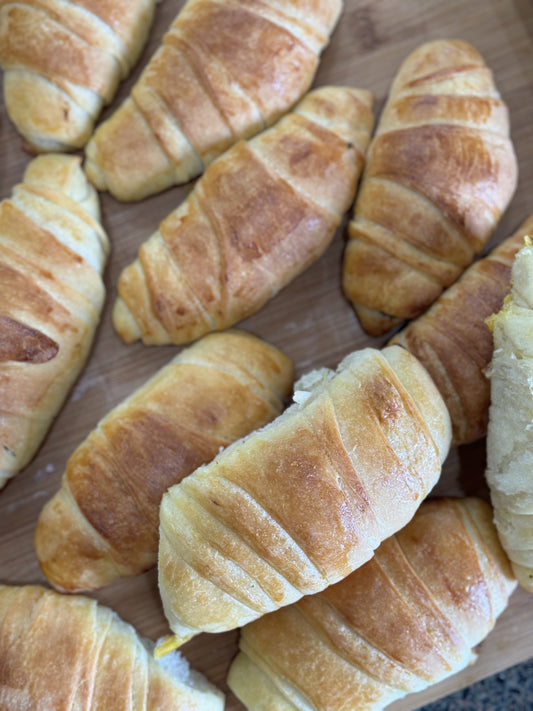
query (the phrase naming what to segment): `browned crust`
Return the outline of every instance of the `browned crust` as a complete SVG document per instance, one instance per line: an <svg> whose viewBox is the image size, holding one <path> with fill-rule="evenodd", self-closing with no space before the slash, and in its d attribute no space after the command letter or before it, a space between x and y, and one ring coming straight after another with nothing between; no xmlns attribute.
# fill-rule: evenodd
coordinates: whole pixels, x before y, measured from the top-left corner
<svg viewBox="0 0 533 711"><path fill-rule="evenodd" d="M486 434L490 396L490 382L487 376L493 349L493 337L485 320L499 311L509 290L511 270L515 254L524 243L524 236L531 233L533 224L531 216L510 236L483 258L477 261L467 269L458 282L445 291L427 312L410 323L389 341L405 347L421 361L431 375L446 403L452 419L454 444L459 445L477 440Z"/></svg>
<svg viewBox="0 0 533 711"><path fill-rule="evenodd" d="M0 409L2 414L0 432L0 486L27 464L41 442L87 358L104 300L104 287L101 274L107 250L107 237L93 215L92 190L80 172L80 160L74 157L56 155L39 157L30 162L26 173L29 184L24 182L14 188L13 197L0 203L0 280L2 284L0 359ZM76 204L76 189L80 189L91 213L86 211L84 204Z"/></svg>
<svg viewBox="0 0 533 711"><path fill-rule="evenodd" d="M47 362L56 356L59 349L59 345L43 333L7 316L0 315L0 362L8 361L38 363Z"/></svg>
<svg viewBox="0 0 533 711"><path fill-rule="evenodd" d="M490 506L481 500L468 498L463 500L437 499L425 501L411 521L399 532L382 543L371 560L340 582L313 596L304 597L295 604L246 625L241 632L240 653L230 669L228 683L233 692L253 711L268 698L272 708L285 708L285 690L302 694L314 708L363 708L376 711L408 693L422 689L461 669L472 660L474 647L486 637L504 608L516 584L495 533Z"/></svg>
<svg viewBox="0 0 533 711"><path fill-rule="evenodd" d="M164 492L200 466L214 458L220 450L279 414L292 386L293 367L290 359L273 346L245 332L229 331L205 337L179 355L142 387L106 416L69 458L61 489L47 504L39 518L35 536L36 550L42 570L55 587L70 590L93 589L106 585L119 575L134 575L156 564L157 559L160 500Z"/></svg>
<svg viewBox="0 0 533 711"><path fill-rule="evenodd" d="M294 406L269 426L232 446L164 494L160 515L159 577L162 597L171 628L180 635L186 630L223 631L339 580L371 557L376 546L412 516L440 473L441 459L446 456L450 433L448 415L434 386L415 358L397 346L381 351L370 349L354 353L299 407Z"/></svg>
<svg viewBox="0 0 533 711"><path fill-rule="evenodd" d="M239 0L197 0L186 3L174 21L125 102L98 128L87 147L87 170L90 180L102 190L108 190L119 200L138 200L177 183L183 183L200 174L211 162L239 140L248 138L271 125L299 101L308 90L317 69L320 52L327 42L342 8L340 1L309 3L296 8L293 3L246 3ZM137 149L139 145L145 146L141 154Z"/></svg>
<svg viewBox="0 0 533 711"><path fill-rule="evenodd" d="M194 680L175 677L156 661L135 630L108 608L87 597L62 595L43 587L42 586L0 586L0 704L11 711L22 711L42 705L44 699L51 708L64 709L77 705L83 707L89 705L96 709L119 708L125 711L142 708L148 711L176 708L176 704L192 711L223 711L223 695L204 680L195 689Z"/></svg>
<svg viewBox="0 0 533 711"><path fill-rule="evenodd" d="M146 41L155 6L155 0L143 0L111 2L104 0L89 0L73 3L61 3L56 0L28 0L18 3L2 3L0 10L0 62L5 71L4 82L6 110L24 140L24 147L30 152L67 151L82 147L90 137L94 123L104 104L111 102L120 80L126 77L137 60Z"/></svg>
<svg viewBox="0 0 533 711"><path fill-rule="evenodd" d="M343 263L343 290L354 308L364 330L373 335L381 335L397 324L421 315L480 253L497 226L514 193L517 182L517 161L510 135L508 109L496 90L491 73L476 50L465 42L438 40L423 44L408 57L398 71L369 149L365 171L348 231L349 237Z"/></svg>
<svg viewBox="0 0 533 711"><path fill-rule="evenodd" d="M281 119L275 127L248 142L240 141L210 165L186 200L161 223L157 232L140 247L138 259L122 271L117 285L123 311L114 311L114 325L123 340L130 340L130 324L124 317L125 307L137 324L138 332L131 334L131 340L140 337L147 343L184 343L210 331L226 328L254 313L291 280L314 262L327 248L354 196L373 122L371 109L372 97L365 91L324 87L308 95L291 114Z"/></svg>

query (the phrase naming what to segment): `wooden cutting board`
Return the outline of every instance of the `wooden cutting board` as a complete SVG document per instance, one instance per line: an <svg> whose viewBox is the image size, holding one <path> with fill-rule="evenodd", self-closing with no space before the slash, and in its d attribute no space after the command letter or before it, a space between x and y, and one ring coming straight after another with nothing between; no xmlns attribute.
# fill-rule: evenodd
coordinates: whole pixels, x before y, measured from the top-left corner
<svg viewBox="0 0 533 711"><path fill-rule="evenodd" d="M518 190L489 247L507 237L533 210L533 6L529 0L346 0L343 14L321 63L314 85L344 84L373 90L378 115L399 62L421 42L438 37L462 38L475 44L493 70L499 88L510 109L513 135L520 166ZM136 204L121 205L108 195L102 195L103 222L113 244L106 275L108 302L89 362L34 461L0 492L0 583L45 583L33 551L33 531L41 507L56 492L68 456L103 416L171 358L178 348L122 344L112 329L110 311L120 270L133 259L140 244L152 233L162 219L183 200L192 187L188 184ZM365 336L340 290L340 267L345 234L343 226L326 254L258 313L240 324L281 348L294 359L297 375L319 366L335 367L346 353L366 345L380 347L385 340ZM518 590L486 641L480 645L478 663L434 688L391 705L391 709L407 711L530 657L533 651L533 596ZM133 579L122 580L94 596L114 609L143 634L154 639L169 632L159 601L155 570ZM484 481L485 448L484 441L451 452L434 494L488 495ZM226 691L225 677L237 644L237 631L219 635L200 635L181 648L190 663ZM0 105L0 198L8 197L30 159ZM159 5L147 48L135 72L119 91L112 106L118 105L157 45L162 34L183 4L183 0L166 0ZM242 705L228 692L227 711L242 711Z"/></svg>

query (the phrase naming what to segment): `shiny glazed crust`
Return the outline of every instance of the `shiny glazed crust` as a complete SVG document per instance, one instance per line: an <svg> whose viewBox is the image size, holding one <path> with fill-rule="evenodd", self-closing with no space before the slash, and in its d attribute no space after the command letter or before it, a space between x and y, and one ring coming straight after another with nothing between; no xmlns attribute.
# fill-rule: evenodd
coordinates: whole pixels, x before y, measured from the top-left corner
<svg viewBox="0 0 533 711"><path fill-rule="evenodd" d="M6 110L24 140L24 147L31 152L68 151L83 147L91 135L94 124L104 105L111 101L121 80L127 76L138 58L147 38L155 7L155 0L78 0L74 2L54 0L0 0L0 64L4 70L4 91Z"/></svg>
<svg viewBox="0 0 533 711"><path fill-rule="evenodd" d="M159 586L169 626L181 638L203 630L214 632L233 628L336 582L367 561L381 541L406 524L437 480L450 442L449 416L430 378L413 356L397 345L383 350L363 349L348 356L335 371L314 371L297 384L296 402L271 424L228 447L209 464L201 467L163 496L160 513Z"/></svg>
<svg viewBox="0 0 533 711"><path fill-rule="evenodd" d="M282 119L272 128L247 142L240 141L210 166L183 203L162 221L158 229L140 248L138 258L123 270L118 281L118 297L113 310L113 324L125 343L141 339L148 344L185 343L212 331L229 327L257 311L284 286L324 253L353 200L373 124L372 97L368 91L346 88L324 87L308 94L292 113Z"/></svg>
<svg viewBox="0 0 533 711"><path fill-rule="evenodd" d="M182 665L181 676L174 675L155 660L148 643L143 641L133 628L108 608L87 597L62 595L39 586L0 586L0 708L15 711L42 708L56 709L89 708L93 711L108 711L112 709L156 711L174 711L179 708L195 711L223 711L224 696L202 676Z"/></svg>
<svg viewBox="0 0 533 711"><path fill-rule="evenodd" d="M249 711L303 711L356 709L360 711L379 711L396 699L427 687L460 670L476 659L473 649L490 632L516 586L507 558L500 546L492 520L491 506L478 498L426 500L404 529L382 543L371 560L340 582L321 592L246 625L241 631L240 652L231 666L228 679L229 686Z"/></svg>
<svg viewBox="0 0 533 711"><path fill-rule="evenodd" d="M488 373L493 351L493 336L485 320L500 310L510 287L511 270L517 251L523 246L524 236L533 233L533 217L529 217L518 230L492 250L487 256L474 262L452 286L448 288L426 312L411 322L388 342L402 345L420 360L432 377L445 401L451 417L453 430L453 445L459 445L474 441L486 435L490 400L490 382Z"/></svg>
<svg viewBox="0 0 533 711"><path fill-rule="evenodd" d="M210 162L239 140L248 138L271 125L303 96L310 86L316 71L321 51L328 42L342 7L341 0L265 0L259 3L246 0L189 0L178 14L126 100L97 130L87 146L86 173L99 190L109 190L117 199L127 201L137 200L199 175Z"/></svg>
<svg viewBox="0 0 533 711"><path fill-rule="evenodd" d="M43 572L56 588L68 591L94 589L104 586L120 576L135 575L157 563L159 506L163 493L199 466L209 461L224 447L281 414L284 399L291 393L293 368L290 359L274 347L246 332L229 331L207 336L179 354L145 384L107 415L69 458L60 490L46 505L40 515L35 534L36 551Z"/></svg>
<svg viewBox="0 0 533 711"><path fill-rule="evenodd" d="M27 464L37 450L71 387L85 363L99 321L105 294L102 275L109 247L108 239L99 222L99 209L96 193L85 177L78 157L53 154L36 158L29 163L22 183L13 188L12 197L0 202L0 280L2 284L0 358L0 486Z"/></svg>
<svg viewBox="0 0 533 711"><path fill-rule="evenodd" d="M385 333L403 321L417 317L435 301L444 289L454 282L482 249L494 231L516 188L518 167L510 132L508 111L495 86L491 72L478 52L465 41L437 40L422 45L405 60L393 83L368 153L367 161L348 231L349 237L343 264L343 288L366 332L373 335Z"/></svg>

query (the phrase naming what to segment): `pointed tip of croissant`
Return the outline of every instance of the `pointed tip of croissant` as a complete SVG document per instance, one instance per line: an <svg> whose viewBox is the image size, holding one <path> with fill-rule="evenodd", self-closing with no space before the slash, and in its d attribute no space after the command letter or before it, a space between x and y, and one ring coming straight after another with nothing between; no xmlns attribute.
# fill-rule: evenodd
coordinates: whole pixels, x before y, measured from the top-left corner
<svg viewBox="0 0 533 711"><path fill-rule="evenodd" d="M107 191L108 187L103 171L100 168L98 164L96 143L91 139L87 144L85 150L85 159L83 168L86 175L91 184L100 192Z"/></svg>
<svg viewBox="0 0 533 711"><path fill-rule="evenodd" d="M113 308L112 317L114 327L121 340L126 343L132 343L140 339L141 332L131 312L121 297L117 297Z"/></svg>

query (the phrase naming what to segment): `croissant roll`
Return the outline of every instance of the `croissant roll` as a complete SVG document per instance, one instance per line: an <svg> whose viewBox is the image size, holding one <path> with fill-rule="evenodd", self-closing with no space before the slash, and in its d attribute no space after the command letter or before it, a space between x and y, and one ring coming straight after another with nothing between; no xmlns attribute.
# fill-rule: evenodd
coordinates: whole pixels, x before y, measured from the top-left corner
<svg viewBox="0 0 533 711"><path fill-rule="evenodd" d="M511 286L502 308L491 317L489 324L493 334L494 348L490 371L490 389L491 397L487 435L487 460L486 477L494 510L494 519L502 545L510 559L514 573L522 587L533 593L533 482L531 462L533 447L532 425L533 397L532 393L533 363L532 331L533 327L533 253L532 238L527 235L512 267Z"/></svg>
<svg viewBox="0 0 533 711"><path fill-rule="evenodd" d="M242 140L211 165L182 204L162 221L157 231L140 247L138 258L123 270L118 281L118 297L113 310L113 321L116 331L126 343L141 339L147 344L187 343L209 332L229 327L257 311L284 286L319 258L330 244L353 198L373 123L371 93L348 88L325 87L311 93L287 116L274 127L247 142Z"/></svg>
<svg viewBox="0 0 533 711"><path fill-rule="evenodd" d="M224 696L201 673L189 668L186 659L176 652L166 663L157 662L152 653L153 643L143 638L111 609L83 595L66 596L37 585L17 586L0 585L0 707L12 711L27 711L31 709L90 709L94 711L139 711L170 711L177 708L193 711L224 711Z"/></svg>
<svg viewBox="0 0 533 711"><path fill-rule="evenodd" d="M200 174L206 166L239 140L248 138L271 125L294 105L309 89L317 69L320 55L328 42L342 9L342 0L264 0L258 3L247 0L188 0L164 36L160 45L126 99L110 118L100 125L86 147L86 168L89 178L99 190L108 190L119 201L136 201L177 184L184 183Z"/></svg>
<svg viewBox="0 0 533 711"><path fill-rule="evenodd" d="M0 0L0 64L4 70L4 94L7 113L24 140L24 146L29 152L70 151L83 147L92 133L94 124L102 109L114 97L120 81L126 78L137 61L147 39L155 8L155 0L79 0L72 2L65 0Z"/></svg>
<svg viewBox="0 0 533 711"><path fill-rule="evenodd" d="M406 348L421 361L432 377L445 401L451 417L454 446L475 441L486 435L490 400L490 382L487 376L493 352L493 338L486 321L492 314L500 310L510 285L511 270L517 251L523 246L524 234L533 233L533 216L526 219L516 232L501 243L483 258L474 262L452 286L448 288L426 312L411 322L401 331L389 340L389 344L399 344Z"/></svg>
<svg viewBox="0 0 533 711"><path fill-rule="evenodd" d="M281 413L284 400L292 391L292 361L275 347L243 330L209 335L183 351L101 420L68 460L60 489L42 509L35 532L35 546L41 569L53 586L62 591L94 590L110 583L117 578L134 575L156 565L158 549L159 505L164 492L236 439L265 424Z"/></svg>
<svg viewBox="0 0 533 711"><path fill-rule="evenodd" d="M79 157L50 154L33 159L27 167L22 183L13 188L12 197L0 202L0 280L2 287L0 316L0 487L31 461L86 361L100 317L105 295L102 275L109 248L108 239L99 221L99 205L97 195L83 173Z"/></svg>
<svg viewBox="0 0 533 711"><path fill-rule="evenodd" d="M307 374L296 385L295 402L274 422L236 442L163 495L160 512L159 585L165 613L177 645L200 631L218 632L236 627L338 581L368 560L381 541L406 524L437 480L449 446L450 426L448 413L428 374L413 356L397 345L380 351L369 348L352 353L342 361L335 372L324 368Z"/></svg>
<svg viewBox="0 0 533 711"><path fill-rule="evenodd" d="M397 699L430 686L459 671L476 659L473 648L489 634L516 586L508 561L499 543L492 521L491 507L484 501L472 497L463 499L435 499L424 501L411 521L400 531L382 543L371 560L339 583L247 625L241 630L240 651L230 667L228 685L249 711L282 710L379 711Z"/></svg>
<svg viewBox="0 0 533 711"><path fill-rule="evenodd" d="M495 230L516 189L518 167L510 132L508 110L497 90L490 70L475 48L463 41L437 40L422 45L405 60L393 83L375 135L368 149L367 161L350 223L343 265L343 289L365 331L372 335L384 334L394 327L421 314L451 285L482 250Z"/></svg>

